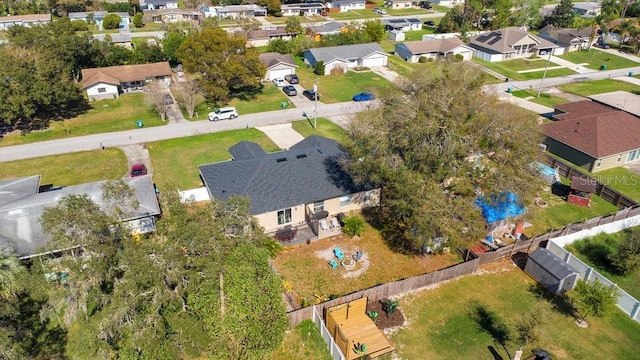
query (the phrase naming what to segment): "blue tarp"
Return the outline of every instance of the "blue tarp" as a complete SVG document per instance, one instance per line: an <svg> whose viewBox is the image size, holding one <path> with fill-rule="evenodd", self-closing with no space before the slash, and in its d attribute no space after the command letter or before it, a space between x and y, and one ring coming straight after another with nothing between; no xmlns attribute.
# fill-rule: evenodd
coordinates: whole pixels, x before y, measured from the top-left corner
<svg viewBox="0 0 640 360"><path fill-rule="evenodd" d="M482 214L488 224L523 214L526 212L524 207L519 200L516 194L512 192L503 193L487 196L479 197L476 201L476 205L481 208Z"/></svg>

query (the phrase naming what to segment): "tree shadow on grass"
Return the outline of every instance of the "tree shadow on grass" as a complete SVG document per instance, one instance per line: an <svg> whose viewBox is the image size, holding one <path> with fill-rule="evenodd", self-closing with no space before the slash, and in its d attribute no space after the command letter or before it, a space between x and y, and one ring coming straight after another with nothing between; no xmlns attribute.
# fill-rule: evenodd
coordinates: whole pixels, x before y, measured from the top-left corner
<svg viewBox="0 0 640 360"><path fill-rule="evenodd" d="M510 359L511 357L506 345L510 338L510 331L505 321L501 316L486 305L478 301L474 301L470 303L470 316L476 323L481 331L488 333L494 340L494 341L502 346ZM491 345L489 349L497 360L496 355L499 356L497 352Z"/></svg>
<svg viewBox="0 0 640 360"><path fill-rule="evenodd" d="M534 295L539 299L544 299L552 305L553 310L558 312L561 314L575 318L577 314L575 306L572 303L570 298L566 295L556 295L552 293L538 283L529 285L528 291Z"/></svg>

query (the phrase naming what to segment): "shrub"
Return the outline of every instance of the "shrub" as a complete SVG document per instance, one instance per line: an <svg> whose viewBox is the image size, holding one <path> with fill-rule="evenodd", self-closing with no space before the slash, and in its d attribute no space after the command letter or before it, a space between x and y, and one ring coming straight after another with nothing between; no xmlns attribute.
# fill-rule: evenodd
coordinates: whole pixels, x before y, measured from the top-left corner
<svg viewBox="0 0 640 360"><path fill-rule="evenodd" d="M388 299L383 299L382 302L381 300L383 309L387 315L387 317L389 317L398 310L399 302L397 301L392 300Z"/></svg>
<svg viewBox="0 0 640 360"><path fill-rule="evenodd" d="M325 74L325 70L324 61L318 61L314 64L313 69L314 67L314 74L319 75L323 75Z"/></svg>
<svg viewBox="0 0 640 360"><path fill-rule="evenodd" d="M344 223L343 228L343 232L348 236L361 236L364 232L366 228L366 224L365 220L361 217L357 215L353 215L344 218L343 221Z"/></svg>
<svg viewBox="0 0 640 360"><path fill-rule="evenodd" d="M345 72L344 67L342 66L335 66L331 68L330 75L343 75Z"/></svg>
<svg viewBox="0 0 640 360"><path fill-rule="evenodd" d="M371 318L374 323L376 322L379 316L378 312L376 311L367 311L367 315Z"/></svg>
<svg viewBox="0 0 640 360"><path fill-rule="evenodd" d="M464 60L464 56L460 54L456 54L454 57L454 61L457 62L462 62Z"/></svg>
<svg viewBox="0 0 640 360"><path fill-rule="evenodd" d="M578 252L584 255L597 266L609 270L614 270L612 263L612 259L616 257L617 253L617 241L614 236L607 234L601 234L591 238L589 238L576 242L569 247L569 249L574 248Z"/></svg>
<svg viewBox="0 0 640 360"><path fill-rule="evenodd" d="M107 14L104 19L103 21L103 25L104 29L117 29L119 26L121 21L121 17L115 14Z"/></svg>
<svg viewBox="0 0 640 360"><path fill-rule="evenodd" d="M84 31L88 30L88 23L83 20L74 20L69 24L71 24L71 28L75 31Z"/></svg>
<svg viewBox="0 0 640 360"><path fill-rule="evenodd" d="M623 241L619 243L616 254L611 257L613 267L619 274L626 275L640 269L640 230L636 229L632 231L625 231L625 237Z"/></svg>
<svg viewBox="0 0 640 360"><path fill-rule="evenodd" d="M426 63L428 61L427 57L423 56L421 56L418 60L419 63Z"/></svg>
<svg viewBox="0 0 640 360"><path fill-rule="evenodd" d="M136 28L140 28L144 26L143 17L143 13L139 12L137 12L133 19L133 23Z"/></svg>

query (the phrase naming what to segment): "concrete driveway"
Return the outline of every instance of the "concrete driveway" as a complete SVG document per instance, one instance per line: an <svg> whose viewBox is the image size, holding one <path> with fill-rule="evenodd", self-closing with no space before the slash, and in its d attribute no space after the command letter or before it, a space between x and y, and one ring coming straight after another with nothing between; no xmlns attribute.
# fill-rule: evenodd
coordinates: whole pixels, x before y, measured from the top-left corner
<svg viewBox="0 0 640 360"><path fill-rule="evenodd" d="M293 129L291 123L286 123L284 124L280 124L261 127L256 128L264 133L277 145L284 150L288 149L295 144L303 140L305 138Z"/></svg>

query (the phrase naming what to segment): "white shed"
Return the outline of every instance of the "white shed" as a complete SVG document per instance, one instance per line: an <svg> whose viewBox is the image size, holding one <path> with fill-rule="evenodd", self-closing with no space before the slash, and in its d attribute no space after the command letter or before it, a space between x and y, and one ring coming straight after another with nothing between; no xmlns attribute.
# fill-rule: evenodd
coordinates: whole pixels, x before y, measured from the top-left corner
<svg viewBox="0 0 640 360"><path fill-rule="evenodd" d="M555 294L561 294L574 288L577 282L579 274L578 271L551 252L545 248L539 248L529 255L524 271L539 283L550 291Z"/></svg>

